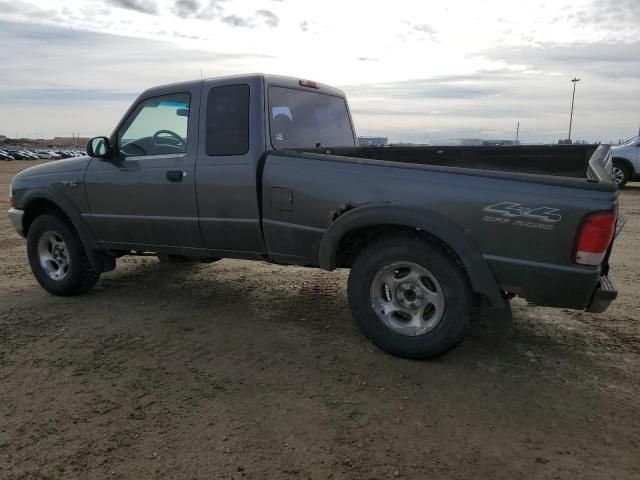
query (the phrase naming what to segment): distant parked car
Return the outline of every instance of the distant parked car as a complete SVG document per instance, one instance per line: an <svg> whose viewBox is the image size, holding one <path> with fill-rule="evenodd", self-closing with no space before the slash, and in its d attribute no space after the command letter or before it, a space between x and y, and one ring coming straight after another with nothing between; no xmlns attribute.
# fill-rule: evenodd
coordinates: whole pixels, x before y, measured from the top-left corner
<svg viewBox="0 0 640 480"><path fill-rule="evenodd" d="M74 154L69 151L60 150L58 151L54 151L54 153L58 154L60 157L65 159L74 157Z"/></svg>
<svg viewBox="0 0 640 480"><path fill-rule="evenodd" d="M58 154L52 151L44 150L37 150L36 152L39 158L42 159L57 159L62 158Z"/></svg>
<svg viewBox="0 0 640 480"><path fill-rule="evenodd" d="M9 154L17 160L26 160L31 158L25 153L21 151L13 149L7 149L9 150L5 150L2 152Z"/></svg>
<svg viewBox="0 0 640 480"><path fill-rule="evenodd" d="M623 144L618 146L612 146L611 150L613 161L613 177L619 188L623 188L628 181L640 181L640 135L630 139Z"/></svg>
<svg viewBox="0 0 640 480"><path fill-rule="evenodd" d="M14 159L14 157L5 152L0 150L0 160L9 161L15 160Z"/></svg>
<svg viewBox="0 0 640 480"><path fill-rule="evenodd" d="M37 160L38 158L38 156L33 152L26 150L21 150L20 153L27 158L24 159L27 160Z"/></svg>

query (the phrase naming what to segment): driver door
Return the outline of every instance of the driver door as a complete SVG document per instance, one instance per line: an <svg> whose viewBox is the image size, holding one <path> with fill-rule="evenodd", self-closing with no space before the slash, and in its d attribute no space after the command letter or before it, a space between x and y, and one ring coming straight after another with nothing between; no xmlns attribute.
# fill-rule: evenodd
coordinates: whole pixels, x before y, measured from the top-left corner
<svg viewBox="0 0 640 480"><path fill-rule="evenodd" d="M154 90L139 99L118 128L113 137L120 152L120 158L106 160L92 159L85 177L89 213L85 216L99 240L105 247L143 250L158 247L189 249L203 247L198 221L195 188L195 162L197 154L197 124L201 87L199 83L180 91L160 93Z"/></svg>

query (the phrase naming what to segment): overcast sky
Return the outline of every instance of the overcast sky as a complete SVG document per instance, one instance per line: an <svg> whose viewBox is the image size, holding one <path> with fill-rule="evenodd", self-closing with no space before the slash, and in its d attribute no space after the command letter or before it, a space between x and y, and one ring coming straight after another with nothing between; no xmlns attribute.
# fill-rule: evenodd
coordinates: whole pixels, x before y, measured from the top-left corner
<svg viewBox="0 0 640 480"><path fill-rule="evenodd" d="M222 75L261 72L308 78L340 87L348 94L358 135L384 135L395 141L423 141L464 137L513 138L518 120L523 141L548 142L567 136L573 77L578 77L572 138L607 141L636 135L640 126L640 0L457 1L435 2L418 1L276 0L42 0L0 1L0 135L41 137L108 134L136 95L149 86L170 82Z"/></svg>

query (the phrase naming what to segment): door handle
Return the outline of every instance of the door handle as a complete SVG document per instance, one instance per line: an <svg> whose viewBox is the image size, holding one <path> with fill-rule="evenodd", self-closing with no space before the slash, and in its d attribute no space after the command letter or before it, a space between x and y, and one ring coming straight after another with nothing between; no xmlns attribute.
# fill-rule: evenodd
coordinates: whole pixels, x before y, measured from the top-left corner
<svg viewBox="0 0 640 480"><path fill-rule="evenodd" d="M176 171L167 171L166 176L167 179L172 182L181 182L184 176L185 177L186 176L186 172L178 170Z"/></svg>

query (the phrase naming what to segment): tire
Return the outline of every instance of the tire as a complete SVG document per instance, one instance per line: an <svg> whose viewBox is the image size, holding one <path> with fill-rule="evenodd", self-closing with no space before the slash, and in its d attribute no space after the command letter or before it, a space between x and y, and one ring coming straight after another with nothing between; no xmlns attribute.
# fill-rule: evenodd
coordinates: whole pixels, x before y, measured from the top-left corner
<svg viewBox="0 0 640 480"><path fill-rule="evenodd" d="M43 214L35 219L28 230L27 239L27 248L28 258L33 274L40 285L48 292L54 295L65 296L78 295L84 293L94 286L100 277L100 273L96 272L91 265L80 237L70 223L61 216L54 214ZM54 258L62 259L63 266L57 264ZM45 260L47 251L51 259ZM54 278L57 272L58 278ZM59 247L61 241L63 246Z"/></svg>
<svg viewBox="0 0 640 480"><path fill-rule="evenodd" d="M474 296L466 274L453 258L439 247L418 236L403 235L384 237L366 246L353 263L348 282L348 298L354 319L365 336L384 351L402 357L417 359L435 358L448 352L462 341L467 331L474 304ZM395 309L403 301L405 308L412 298L407 296L407 291L413 291L413 307L420 304L419 308ZM409 323L403 316L408 310L414 317ZM405 278L403 266L411 269ZM409 279L409 275L415 275L419 280ZM384 309L395 312L383 314ZM377 301L379 297L385 297L382 302ZM381 280L384 287L379 290ZM391 278L389 283L384 278ZM380 315L376 310L380 307Z"/></svg>
<svg viewBox="0 0 640 480"><path fill-rule="evenodd" d="M630 173L628 167L622 163L614 162L613 171L613 177L615 182L621 190L626 185L630 178Z"/></svg>

